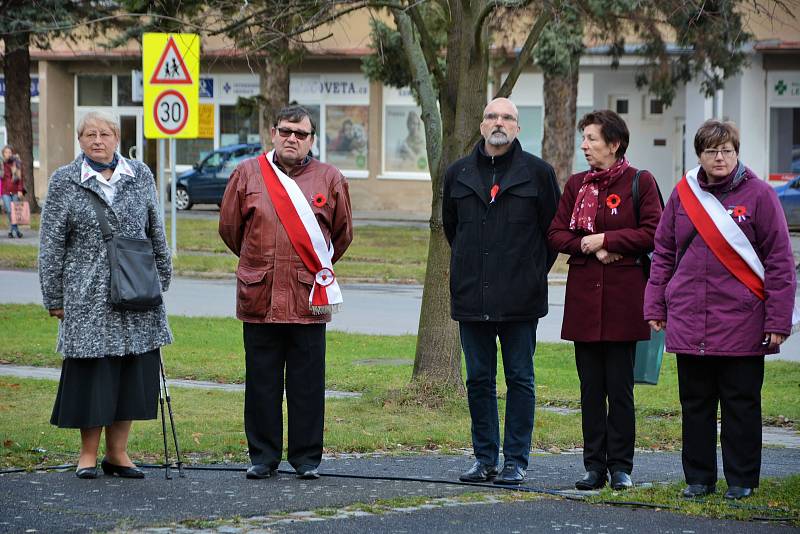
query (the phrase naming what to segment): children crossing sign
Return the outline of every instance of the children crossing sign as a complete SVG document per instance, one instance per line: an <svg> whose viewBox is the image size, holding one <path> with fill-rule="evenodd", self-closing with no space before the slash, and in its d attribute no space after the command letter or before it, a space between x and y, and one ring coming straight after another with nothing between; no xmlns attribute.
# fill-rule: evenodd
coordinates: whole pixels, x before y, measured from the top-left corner
<svg viewBox="0 0 800 534"><path fill-rule="evenodd" d="M199 71L200 37L196 34L174 34L146 33L143 37L144 116L145 138L196 138L198 134L199 116L198 108L199 92Z"/></svg>

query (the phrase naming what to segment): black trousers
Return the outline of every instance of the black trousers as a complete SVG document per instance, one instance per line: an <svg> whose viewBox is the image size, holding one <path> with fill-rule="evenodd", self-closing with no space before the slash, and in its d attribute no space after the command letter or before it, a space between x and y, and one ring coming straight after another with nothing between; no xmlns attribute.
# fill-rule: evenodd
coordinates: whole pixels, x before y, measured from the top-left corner
<svg viewBox="0 0 800 534"><path fill-rule="evenodd" d="M682 431L683 441L682 460L686 483L713 485L717 479L716 449L717 439L717 406L721 408L721 441L724 475L729 486L758 487L760 474L762 426L761 415L761 391L764 375L764 356L739 357L700 356L677 354L677 363L680 401L682 409Z"/></svg>
<svg viewBox="0 0 800 534"><path fill-rule="evenodd" d="M633 373L636 342L575 342L576 364L580 381L582 428L584 440L584 465L587 471L613 472L621 471L631 474L633 466L635 431L635 418L633 389L634 383Z"/></svg>
<svg viewBox="0 0 800 534"><path fill-rule="evenodd" d="M323 444L325 375L325 324L266 324L242 323L246 359L245 428L251 462L277 468L282 456L283 434L282 405L285 385L288 414L288 462L297 469L303 466L317 467L321 461Z"/></svg>

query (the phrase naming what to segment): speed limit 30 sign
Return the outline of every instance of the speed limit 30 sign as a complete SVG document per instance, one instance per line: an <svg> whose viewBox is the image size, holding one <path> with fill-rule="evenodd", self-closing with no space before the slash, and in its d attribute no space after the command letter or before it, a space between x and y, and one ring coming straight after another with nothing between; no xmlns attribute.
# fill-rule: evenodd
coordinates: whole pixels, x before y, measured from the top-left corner
<svg viewBox="0 0 800 534"><path fill-rule="evenodd" d="M163 92L157 97L153 110L155 125L159 130L168 135L173 135L179 133L186 125L189 113L187 101L181 93L175 90L168 90Z"/></svg>
<svg viewBox="0 0 800 534"><path fill-rule="evenodd" d="M164 34L148 33L143 35L144 121L145 138L196 138L198 134L199 118L198 108L199 92L199 67L200 37L195 34Z"/></svg>

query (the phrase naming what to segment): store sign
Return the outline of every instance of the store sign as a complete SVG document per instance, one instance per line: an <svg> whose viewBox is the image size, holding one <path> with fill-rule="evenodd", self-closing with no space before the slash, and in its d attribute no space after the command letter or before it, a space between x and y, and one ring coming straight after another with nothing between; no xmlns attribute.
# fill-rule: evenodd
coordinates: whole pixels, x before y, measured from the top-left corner
<svg viewBox="0 0 800 534"><path fill-rule="evenodd" d="M38 77L31 77L31 88L30 86L31 97L39 97L39 81ZM5 78L0 76L0 97L6 97L6 91Z"/></svg>
<svg viewBox="0 0 800 534"><path fill-rule="evenodd" d="M292 79L290 83L290 93L293 99L304 101L324 99L328 100L360 98L369 98L369 81L362 76L342 75L323 75L318 77L297 77Z"/></svg>
<svg viewBox="0 0 800 534"><path fill-rule="evenodd" d="M216 78L219 91L219 97L224 100L233 102L240 97L250 97L258 95L260 90L258 76L254 75L218 75Z"/></svg>
<svg viewBox="0 0 800 534"><path fill-rule="evenodd" d="M145 33L143 39L144 114L145 138L196 138L198 133L199 118L198 114L200 37L196 34L183 34Z"/></svg>
<svg viewBox="0 0 800 534"><path fill-rule="evenodd" d="M209 77L201 77L199 84L199 94L200 98L214 98L214 79Z"/></svg>
<svg viewBox="0 0 800 534"><path fill-rule="evenodd" d="M199 106L199 117L198 138L213 139L214 137L214 104L201 103Z"/></svg>
<svg viewBox="0 0 800 534"><path fill-rule="evenodd" d="M783 104L795 106L800 106L800 73L791 71L784 71L782 72L770 72L768 76L767 84L770 103L775 104Z"/></svg>

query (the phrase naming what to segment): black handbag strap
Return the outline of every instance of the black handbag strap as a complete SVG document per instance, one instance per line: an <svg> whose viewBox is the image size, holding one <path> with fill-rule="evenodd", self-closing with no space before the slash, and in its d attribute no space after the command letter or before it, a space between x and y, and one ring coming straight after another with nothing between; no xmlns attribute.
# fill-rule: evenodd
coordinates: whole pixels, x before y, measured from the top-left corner
<svg viewBox="0 0 800 534"><path fill-rule="evenodd" d="M640 205L639 184L639 180L642 170L637 170L632 182L632 194L634 214L637 227L639 226L640 218ZM663 210L665 204L664 203L662 194L655 179L654 181L660 204Z"/></svg>
<svg viewBox="0 0 800 534"><path fill-rule="evenodd" d="M113 237L113 232L108 222L102 202L96 192L87 189L90 193L90 197L103 237L104 242L109 243Z"/></svg>

